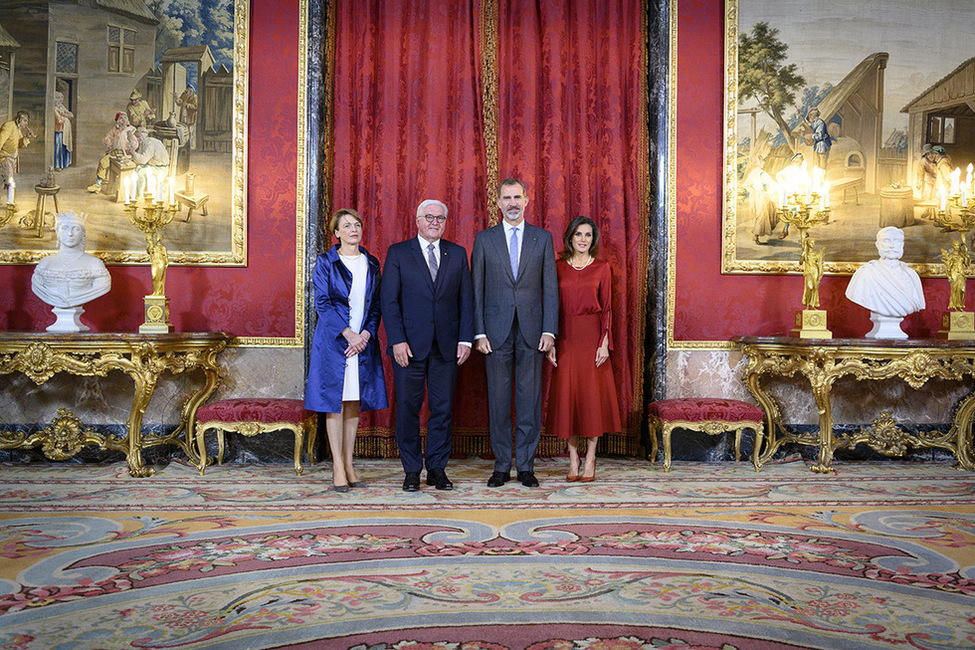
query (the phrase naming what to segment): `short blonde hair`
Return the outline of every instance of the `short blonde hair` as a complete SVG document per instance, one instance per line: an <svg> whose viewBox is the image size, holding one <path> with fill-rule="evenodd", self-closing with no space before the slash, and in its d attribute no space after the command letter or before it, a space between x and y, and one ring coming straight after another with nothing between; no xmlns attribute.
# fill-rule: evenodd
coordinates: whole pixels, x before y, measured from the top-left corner
<svg viewBox="0 0 975 650"><path fill-rule="evenodd" d="M343 208L336 211L329 221L328 224L329 232L334 235L335 231L337 230L342 217L347 215L350 216L361 226L364 222L356 210L349 208Z"/></svg>

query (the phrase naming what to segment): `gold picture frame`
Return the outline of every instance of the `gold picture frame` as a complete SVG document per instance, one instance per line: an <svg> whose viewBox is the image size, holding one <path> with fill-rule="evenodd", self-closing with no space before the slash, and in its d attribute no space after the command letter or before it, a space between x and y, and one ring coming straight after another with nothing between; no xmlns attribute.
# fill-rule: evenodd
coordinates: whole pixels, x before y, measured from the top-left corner
<svg viewBox="0 0 975 650"><path fill-rule="evenodd" d="M82 212L88 216L86 249L109 264L148 264L144 236L128 219L124 210L124 184L151 187L155 179L145 175L155 169L158 178L172 179L166 190L181 210L163 234L172 265L245 266L247 261L247 215L246 192L249 0L199 0L196 5L163 4L181 15L154 14L148 3L77 5L51 5L44 31L36 29L36 17L25 8L0 15L0 123L12 121L20 110L28 110L33 138L18 154L13 176L15 183L13 217L0 231L0 264L33 264L58 247L53 223L56 210ZM157 164L139 169L137 158L122 150L108 151L107 139L122 113L126 122L142 122L147 138L157 138L166 150L170 163L160 165L161 157L148 161ZM47 48L22 47L34 35L44 33ZM70 141L70 163L64 158L65 140ZM140 117L147 105L153 115ZM207 35L193 41L192 32Z"/></svg>
<svg viewBox="0 0 975 650"><path fill-rule="evenodd" d="M945 147L953 168L975 161L975 115L970 107L975 97L970 80L975 72L968 32L975 21L975 4L942 2L935 7L904 1L867 0L843 4L822 0L725 0L725 63L722 258L722 273L801 274L799 236L794 229L783 236L783 223L760 223L775 207L782 185L780 175L799 152L810 169L818 153L810 108L816 107L830 137L825 160L831 211L830 223L815 226L809 232L826 252L825 273L851 275L861 264L877 257L874 241L878 228L892 224L904 229L906 242L903 259L925 276L945 276L940 254L959 234L945 231L932 219L938 203L923 186L922 148L926 143ZM932 138L935 124L949 119L952 133Z"/></svg>

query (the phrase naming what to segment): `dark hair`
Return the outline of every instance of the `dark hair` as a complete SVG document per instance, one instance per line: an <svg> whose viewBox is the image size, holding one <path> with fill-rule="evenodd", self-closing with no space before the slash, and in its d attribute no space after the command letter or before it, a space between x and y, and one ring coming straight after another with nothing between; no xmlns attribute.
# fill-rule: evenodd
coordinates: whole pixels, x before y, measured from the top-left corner
<svg viewBox="0 0 975 650"><path fill-rule="evenodd" d="M339 223L342 217L347 215L351 217L362 226L363 222L362 219L356 210L349 208L341 208L343 209L338 209L328 222L328 231L331 235L338 229Z"/></svg>
<svg viewBox="0 0 975 650"><path fill-rule="evenodd" d="M506 186L514 185L518 185L521 187L523 196L526 192L526 187L524 183L519 180L515 178L506 178L499 183L498 190L498 196L500 199L501 193L501 189Z"/></svg>
<svg viewBox="0 0 975 650"><path fill-rule="evenodd" d="M577 216L569 224L566 229L563 236L563 249L559 255L559 258L566 261L570 259L573 253L572 238L575 233L581 225L588 225L592 228L593 236L593 240L589 251L593 258L598 256L600 233L599 229L595 222L590 218L585 216Z"/></svg>
<svg viewBox="0 0 975 650"><path fill-rule="evenodd" d="M15 116L15 121L19 121L21 117L25 117L29 120L30 119L30 115L29 111L25 110L18 110Z"/></svg>

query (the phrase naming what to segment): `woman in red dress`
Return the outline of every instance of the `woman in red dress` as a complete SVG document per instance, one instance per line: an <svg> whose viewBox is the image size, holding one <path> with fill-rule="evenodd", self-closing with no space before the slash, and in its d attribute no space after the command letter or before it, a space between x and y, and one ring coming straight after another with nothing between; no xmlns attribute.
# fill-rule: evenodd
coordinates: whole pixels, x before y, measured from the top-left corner
<svg viewBox="0 0 975 650"><path fill-rule="evenodd" d="M592 482L595 477L595 453L598 439L603 433L621 431L616 388L609 356L612 347L611 330L611 270L608 263L598 259L599 229L591 218L579 216L572 220L563 236L564 247L557 265L559 288L559 337L555 347L546 356L555 368L552 375L547 414L547 429L567 441L570 463L567 481ZM586 457L580 474L579 437L586 439Z"/></svg>

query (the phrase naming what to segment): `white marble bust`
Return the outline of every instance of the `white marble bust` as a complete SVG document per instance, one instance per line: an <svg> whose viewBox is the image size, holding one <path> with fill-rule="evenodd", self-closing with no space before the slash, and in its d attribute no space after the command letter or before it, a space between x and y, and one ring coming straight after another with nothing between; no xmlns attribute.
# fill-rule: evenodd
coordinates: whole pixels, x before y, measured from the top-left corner
<svg viewBox="0 0 975 650"><path fill-rule="evenodd" d="M886 227L878 230L876 243L881 259L873 260L860 267L851 278L846 291L847 298L871 311L871 318L875 327L867 334L866 338L887 338L904 339L908 336L900 329L900 322L907 315L925 308L925 301L919 276L910 266L900 260L904 247L904 234L898 227Z"/></svg>
<svg viewBox="0 0 975 650"><path fill-rule="evenodd" d="M103 262L96 257L86 253L84 249L86 229L84 216L68 211L56 215L56 229L59 252L39 260L32 277L32 290L42 300L53 307L58 319L47 331L68 332L89 331L78 319L83 311L82 305L108 292L111 287L111 277Z"/></svg>

